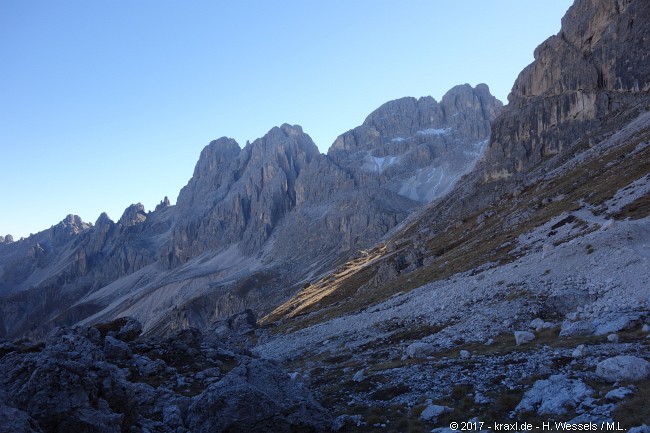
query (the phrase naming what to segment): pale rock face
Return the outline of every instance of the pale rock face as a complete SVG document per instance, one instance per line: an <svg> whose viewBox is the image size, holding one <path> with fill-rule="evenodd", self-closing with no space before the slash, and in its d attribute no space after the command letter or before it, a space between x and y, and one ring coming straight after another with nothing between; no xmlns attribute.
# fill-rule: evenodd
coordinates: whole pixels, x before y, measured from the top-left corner
<svg viewBox="0 0 650 433"><path fill-rule="evenodd" d="M593 335L595 329L595 325L590 321L580 321L574 322L566 321L562 323L560 334L559 333L560 337L565 337L588 336Z"/></svg>
<svg viewBox="0 0 650 433"><path fill-rule="evenodd" d="M518 346L532 341L535 339L535 335L531 332L527 331L515 331L514 335L515 337L516 345Z"/></svg>
<svg viewBox="0 0 650 433"><path fill-rule="evenodd" d="M535 412L539 415L561 414L566 413L569 409L577 407L581 402L593 395L593 389L586 385L582 381L575 379L570 379L563 375L554 375L544 380L538 380L531 389L527 391L521 401L515 409L515 413L525 411Z"/></svg>
<svg viewBox="0 0 650 433"><path fill-rule="evenodd" d="M445 406L439 405L430 404L421 412L420 419L427 421L431 421L436 422L437 418L446 413L452 412L453 408Z"/></svg>
<svg viewBox="0 0 650 433"><path fill-rule="evenodd" d="M239 243L242 250L247 253L257 252L269 237L277 224L296 204L296 180L304 168L319 155L317 147L299 126L285 125L271 129L267 135L240 150L236 142L232 139L222 138L213 142L203 150L193 176L188 185L181 190L177 202L179 220L175 225L170 254L173 258L170 264L181 263L207 249L221 249L230 244Z"/></svg>
<svg viewBox="0 0 650 433"><path fill-rule="evenodd" d="M490 94L487 85L480 84L473 88L469 85L455 86L438 102L431 97L416 98L404 98L386 103L368 116L362 125L338 137L327 155L362 185L381 185L388 189L418 202L429 202L448 193L459 178L473 167L476 160L482 156L489 137L490 123L501 112L502 104Z"/></svg>
<svg viewBox="0 0 650 433"><path fill-rule="evenodd" d="M562 28L558 34L549 38L535 50L535 61L521 72L510 93L507 107L493 125L492 136L483 168L485 180L490 181L511 177L528 171L545 159L566 151L577 140L585 138L585 133L598 127L605 114L637 103L650 88L650 59L647 55L647 43L645 39L650 31L650 11L643 1L604 2L597 0L577 0L562 20Z"/></svg>
<svg viewBox="0 0 650 433"><path fill-rule="evenodd" d="M406 356L410 358L425 358L434 354L436 351L435 347L429 343L421 342L415 342L406 347Z"/></svg>
<svg viewBox="0 0 650 433"><path fill-rule="evenodd" d="M612 382L621 381L626 381L635 382L650 377L650 363L644 359L635 356L621 355L604 360L597 365L596 374L604 379Z"/></svg>
<svg viewBox="0 0 650 433"><path fill-rule="evenodd" d="M575 358L580 358L584 357L587 353L587 350L584 344L582 344L578 346L573 350L572 355Z"/></svg>
<svg viewBox="0 0 650 433"><path fill-rule="evenodd" d="M629 387L621 387L612 390L607 393L605 397L607 400L614 401L619 401L624 399L629 396L634 394L634 390Z"/></svg>
<svg viewBox="0 0 650 433"><path fill-rule="evenodd" d="M136 203L138 204L133 204L126 209L118 222L119 225L125 228L138 224L146 220L146 214L144 206L140 203Z"/></svg>

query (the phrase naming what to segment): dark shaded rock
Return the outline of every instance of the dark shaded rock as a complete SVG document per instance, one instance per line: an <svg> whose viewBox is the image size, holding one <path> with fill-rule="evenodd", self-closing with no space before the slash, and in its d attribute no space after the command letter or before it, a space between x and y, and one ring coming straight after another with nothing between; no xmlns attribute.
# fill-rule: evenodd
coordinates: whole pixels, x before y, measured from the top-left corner
<svg viewBox="0 0 650 433"><path fill-rule="evenodd" d="M204 393L198 396L188 410L187 427L195 433L225 431L270 432L310 432L325 431L329 429L331 422L324 409L301 387L288 379L288 375L269 361L252 359L243 363L229 373L220 381L208 387Z"/></svg>
<svg viewBox="0 0 650 433"><path fill-rule="evenodd" d="M257 320L254 314L251 309L247 309L242 312L235 314L228 319L228 325L229 329L236 333L243 334L247 333L257 328Z"/></svg>
<svg viewBox="0 0 650 433"><path fill-rule="evenodd" d="M558 316L562 317L567 314L576 310L577 307L581 306L593 301L596 298L586 290L575 288L567 287L548 296L544 303L544 308L547 314L554 316Z"/></svg>
<svg viewBox="0 0 650 433"><path fill-rule="evenodd" d="M132 352L128 345L128 344L109 335L105 337L105 342L103 352L107 359L115 360L126 359L130 358L132 356Z"/></svg>
<svg viewBox="0 0 650 433"><path fill-rule="evenodd" d="M17 345L7 340L0 340L0 359L6 355L19 349Z"/></svg>
<svg viewBox="0 0 650 433"><path fill-rule="evenodd" d="M131 341L136 339L142 332L142 325L139 321L134 318L130 317L126 317L125 323L120 327L115 336L117 339L124 341Z"/></svg>
<svg viewBox="0 0 650 433"><path fill-rule="evenodd" d="M330 421L328 415L315 401L309 392L274 364L227 350L227 342L220 343L225 348L215 349L205 342L200 331L193 329L184 330L167 339L141 339L130 344L106 334L117 332L124 324L124 320L89 328L57 328L49 333L42 350L27 350L28 341L16 343L21 350L10 350L0 360L0 415L5 414L13 419L0 418L0 431L38 432L49 431L116 433L126 431L154 431L164 433L183 433L211 428L221 431L220 426L247 431L323 431ZM211 418L216 412L218 419Z"/></svg>
<svg viewBox="0 0 650 433"><path fill-rule="evenodd" d="M597 0L577 0L563 18L561 31L544 42L535 50L535 61L520 73L508 98L509 102L506 108L493 124L491 140L485 159L484 176L486 180L497 180L525 173L549 157L569 151L573 144L601 125L608 114L626 109L640 102L650 89L650 59L647 55L647 37L650 32L650 10L644 0L629 0L618 2L605 2Z"/></svg>
<svg viewBox="0 0 650 433"><path fill-rule="evenodd" d="M30 417L27 413L6 405L0 402L0 433L41 433L42 431L40 427L36 421Z"/></svg>
<svg viewBox="0 0 650 433"><path fill-rule="evenodd" d="M100 332L102 338L106 336L111 336L125 342L129 342L135 340L142 332L142 324L136 319L132 317L122 317L112 321L98 324L92 327Z"/></svg>

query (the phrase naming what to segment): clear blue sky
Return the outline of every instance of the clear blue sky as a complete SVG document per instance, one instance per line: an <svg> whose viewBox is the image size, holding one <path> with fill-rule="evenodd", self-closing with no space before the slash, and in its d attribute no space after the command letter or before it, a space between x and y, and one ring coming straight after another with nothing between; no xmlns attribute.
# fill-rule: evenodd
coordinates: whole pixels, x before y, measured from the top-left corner
<svg viewBox="0 0 650 433"><path fill-rule="evenodd" d="M180 188L188 182L201 149L213 139L229 135L243 146L281 123L300 124L324 153L338 135L362 123L366 116L384 102L404 96L441 96L455 84L485 82L503 102L520 70L533 60L533 48L560 29L560 20L572 1L472 0L436 1L432 0L220 1L114 0L110 1L64 0L1 0L0 9L0 234L11 233L16 239L48 228L72 212L93 223L103 210L115 221L130 203L142 202L149 211L167 194L174 204Z"/></svg>

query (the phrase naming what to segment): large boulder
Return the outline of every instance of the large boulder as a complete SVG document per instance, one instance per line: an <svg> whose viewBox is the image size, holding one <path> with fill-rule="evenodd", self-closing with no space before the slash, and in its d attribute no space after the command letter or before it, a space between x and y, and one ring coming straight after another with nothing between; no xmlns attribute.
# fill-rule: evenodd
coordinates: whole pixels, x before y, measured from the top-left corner
<svg viewBox="0 0 650 433"><path fill-rule="evenodd" d="M635 356L623 355L609 358L602 361L597 365L596 374L603 379L612 382L623 381L636 382L650 377L650 363L644 359Z"/></svg>
<svg viewBox="0 0 650 433"><path fill-rule="evenodd" d="M581 402L593 395L593 389L586 385L582 381L575 379L570 379L566 376L562 375L553 375L547 379L536 381L532 388L525 393L521 401L515 409L515 412L535 412L539 415L564 414L569 409L577 407Z"/></svg>
<svg viewBox="0 0 650 433"><path fill-rule="evenodd" d="M6 405L0 402L0 433L41 433L42 431L40 427L36 421L30 417L27 413Z"/></svg>
<svg viewBox="0 0 650 433"><path fill-rule="evenodd" d="M0 359L0 387L5 390L9 404L31 416L46 431L67 431L105 433L120 433L123 415L114 412L102 397L110 387L124 378L124 373L116 367L105 362L103 352L79 331L67 329L57 328L48 335L44 349L40 352L27 353L13 352Z"/></svg>
<svg viewBox="0 0 650 433"><path fill-rule="evenodd" d="M422 412L419 418L426 421L430 421L434 422L442 415L453 411L453 408L445 406L439 405L429 404Z"/></svg>
<svg viewBox="0 0 650 433"><path fill-rule="evenodd" d="M560 334L559 333L560 337L568 338L573 337L588 336L593 335L596 328L592 321L578 321L574 322L566 321L562 323Z"/></svg>
<svg viewBox="0 0 650 433"><path fill-rule="evenodd" d="M535 335L531 332L527 331L515 331L514 333L515 341L517 346L533 341L535 339Z"/></svg>
<svg viewBox="0 0 650 433"><path fill-rule="evenodd" d="M257 359L251 359L244 362L230 372L221 380L211 385L197 397L189 408L187 418L187 427L194 433L210 433L220 431L272 432L278 431L313 432L325 431L330 428L332 421L324 410L301 385L291 380L288 374L269 361Z"/></svg>
<svg viewBox="0 0 650 433"><path fill-rule="evenodd" d="M420 341L417 341L406 347L406 357L411 358L426 358L433 355L435 353L436 349L433 344Z"/></svg>

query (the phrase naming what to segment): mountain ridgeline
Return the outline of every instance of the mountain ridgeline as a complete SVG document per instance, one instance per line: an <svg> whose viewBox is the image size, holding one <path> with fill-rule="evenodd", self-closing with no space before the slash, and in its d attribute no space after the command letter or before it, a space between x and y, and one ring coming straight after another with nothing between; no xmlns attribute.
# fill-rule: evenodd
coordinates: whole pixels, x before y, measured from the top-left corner
<svg viewBox="0 0 650 433"><path fill-rule="evenodd" d="M265 314L298 290L304 282L317 277L375 243L422 205L447 194L458 180L472 169L487 147L491 124L503 107L484 84L476 86L462 85L452 89L438 102L431 97L398 99L387 103L371 113L362 125L340 136L324 156L301 127L286 124L272 129L264 136L241 148L233 139L224 137L210 143L201 153L190 181L180 192L175 206L165 198L153 212L146 212L141 204L130 205L117 223L102 214L93 226L72 215L50 229L17 242L0 244L0 337L41 336L52 326L109 319L127 314L142 320L146 331L161 333L188 326L204 326L210 322L248 307Z"/></svg>
<svg viewBox="0 0 650 433"><path fill-rule="evenodd" d="M173 206L166 198L150 213L139 204L131 205L116 223L103 213L93 226L74 216L26 239L0 238L0 430L22 431L288 432L449 431L453 423L543 430L550 420L567 429L648 431L650 388L650 101L650 3L646 0L576 0L563 19L560 32L537 47L534 62L520 73L504 108L483 85L453 87L439 102L430 97L401 99L381 105L359 126L339 136L324 156L300 127L284 124L242 148L233 139L219 138L203 149L193 175Z"/></svg>

